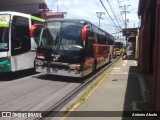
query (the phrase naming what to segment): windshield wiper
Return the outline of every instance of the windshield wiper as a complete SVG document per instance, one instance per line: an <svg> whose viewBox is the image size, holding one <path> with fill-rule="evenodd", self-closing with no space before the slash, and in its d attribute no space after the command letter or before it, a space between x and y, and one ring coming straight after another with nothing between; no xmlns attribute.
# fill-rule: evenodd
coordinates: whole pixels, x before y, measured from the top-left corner
<svg viewBox="0 0 160 120"><path fill-rule="evenodd" d="M59 38L59 37L58 33L57 33L55 41L55 44L53 46L53 51L57 50L56 51L56 53L58 53L57 49L58 47L57 48L59 41L58 42Z"/></svg>
<svg viewBox="0 0 160 120"><path fill-rule="evenodd" d="M57 43L57 50L59 51L61 45L62 37L58 39L59 41Z"/></svg>

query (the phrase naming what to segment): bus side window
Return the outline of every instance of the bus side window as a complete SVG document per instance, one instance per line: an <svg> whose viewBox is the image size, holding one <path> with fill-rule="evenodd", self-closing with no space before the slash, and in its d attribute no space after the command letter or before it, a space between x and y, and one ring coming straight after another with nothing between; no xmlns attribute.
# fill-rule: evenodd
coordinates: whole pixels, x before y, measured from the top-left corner
<svg viewBox="0 0 160 120"><path fill-rule="evenodd" d="M14 50L17 46L18 48L18 42L19 44L20 45L20 43L17 31L19 30L17 30L18 28L16 25L12 25L11 30L11 36L13 48ZM19 47L20 47L21 46L19 46Z"/></svg>
<svg viewBox="0 0 160 120"><path fill-rule="evenodd" d="M16 16L14 16L12 21L11 30L11 41L12 55L18 55L28 51L31 49L30 33L29 28L29 19L24 17Z"/></svg>
<svg viewBox="0 0 160 120"><path fill-rule="evenodd" d="M86 54L86 58L89 58L94 56L93 45L94 43L95 45L95 41L96 42L94 38L94 34L93 29L91 24L89 24L88 37L86 41L86 47L85 45L86 51L85 50Z"/></svg>

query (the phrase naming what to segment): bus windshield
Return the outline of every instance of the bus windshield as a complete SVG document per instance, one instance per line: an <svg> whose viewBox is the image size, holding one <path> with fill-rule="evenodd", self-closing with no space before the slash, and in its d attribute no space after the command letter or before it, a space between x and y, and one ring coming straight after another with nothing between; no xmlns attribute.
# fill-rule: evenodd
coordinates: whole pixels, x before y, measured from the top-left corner
<svg viewBox="0 0 160 120"><path fill-rule="evenodd" d="M2 15L4 14L0 15L0 51L8 51L9 49L9 27L10 15Z"/></svg>
<svg viewBox="0 0 160 120"><path fill-rule="evenodd" d="M9 47L9 28L0 27L0 51L8 51Z"/></svg>
<svg viewBox="0 0 160 120"><path fill-rule="evenodd" d="M42 30L42 35L41 39L40 46L47 47L54 47L52 46L56 45L57 39L58 41L58 36L60 32L61 23L59 22L55 22L53 23L47 23L43 29Z"/></svg>
<svg viewBox="0 0 160 120"><path fill-rule="evenodd" d="M81 34L82 26L84 25L72 22L59 22L54 21L56 22L50 22L46 23L42 31L42 34L40 43L40 47L44 47L52 49L59 53L64 54L68 56L74 56L78 55L80 51L81 51L83 47L82 46Z"/></svg>
<svg viewBox="0 0 160 120"><path fill-rule="evenodd" d="M123 47L123 44L120 42L115 42L114 44L115 48L119 48L119 49Z"/></svg>

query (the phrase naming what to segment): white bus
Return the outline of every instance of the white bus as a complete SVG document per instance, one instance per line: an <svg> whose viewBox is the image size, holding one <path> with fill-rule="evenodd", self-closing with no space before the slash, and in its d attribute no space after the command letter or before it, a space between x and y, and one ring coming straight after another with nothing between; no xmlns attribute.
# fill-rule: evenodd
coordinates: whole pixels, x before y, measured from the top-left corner
<svg viewBox="0 0 160 120"><path fill-rule="evenodd" d="M38 41L38 37L33 37L33 32L37 26L42 26L42 24L44 21L45 20L31 15L17 12L3 11L5 12L0 12L0 73L18 71L27 69L34 68L34 59L36 54L36 50Z"/></svg>

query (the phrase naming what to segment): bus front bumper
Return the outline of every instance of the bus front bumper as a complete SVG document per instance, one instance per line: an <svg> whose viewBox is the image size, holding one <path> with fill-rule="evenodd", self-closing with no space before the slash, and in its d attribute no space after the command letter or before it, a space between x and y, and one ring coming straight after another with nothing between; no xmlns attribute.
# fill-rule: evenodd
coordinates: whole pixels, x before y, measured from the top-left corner
<svg viewBox="0 0 160 120"><path fill-rule="evenodd" d="M62 76L75 77L83 77L83 73L81 71L73 70L67 69L69 70L61 69L57 69L55 68L56 69L52 68L43 67L43 68L40 66L36 66L35 70L37 71L35 72L45 73L46 74L50 74Z"/></svg>

